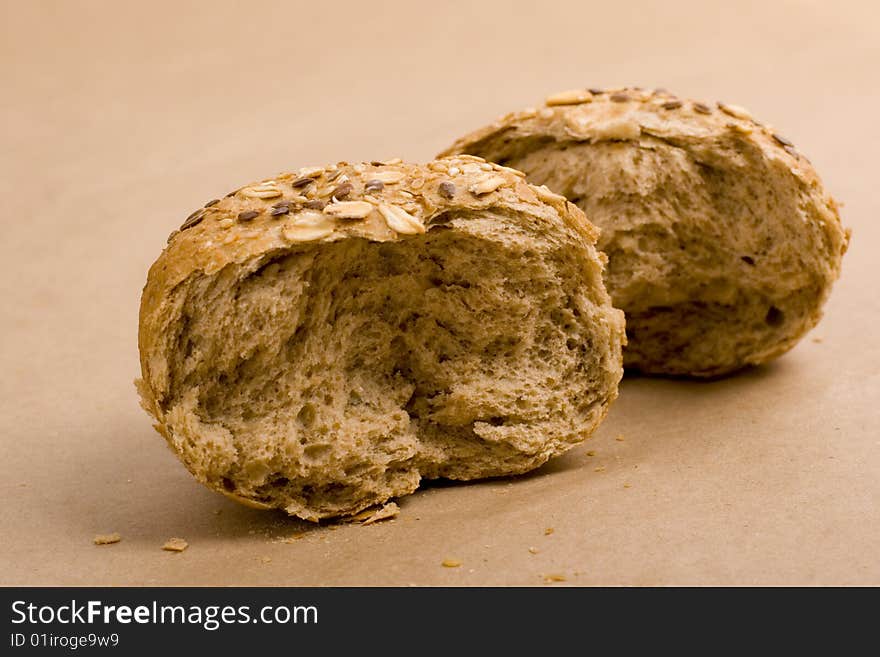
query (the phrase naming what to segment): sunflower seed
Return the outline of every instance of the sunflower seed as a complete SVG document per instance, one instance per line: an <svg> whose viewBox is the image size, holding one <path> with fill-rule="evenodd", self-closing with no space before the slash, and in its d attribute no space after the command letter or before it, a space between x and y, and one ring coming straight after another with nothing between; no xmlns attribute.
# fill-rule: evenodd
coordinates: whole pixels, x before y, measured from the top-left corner
<svg viewBox="0 0 880 657"><path fill-rule="evenodd" d="M380 180L376 179L372 179L367 181L364 188L365 192L370 192L381 191L384 187L384 183Z"/></svg>
<svg viewBox="0 0 880 657"><path fill-rule="evenodd" d="M203 208L209 208L216 204L220 202L220 199L213 199L205 204Z"/></svg>
<svg viewBox="0 0 880 657"><path fill-rule="evenodd" d="M672 100L674 101L669 101L662 104L661 107L666 110L673 110L682 107L682 101L678 100Z"/></svg>
<svg viewBox="0 0 880 657"><path fill-rule="evenodd" d="M194 212L190 215L186 219L181 226L179 230L182 231L192 227L198 224L204 219L204 215L202 209L201 209Z"/></svg>
<svg viewBox="0 0 880 657"><path fill-rule="evenodd" d="M300 177L292 182L291 186L296 189L309 185L315 181L313 177Z"/></svg>
<svg viewBox="0 0 880 657"><path fill-rule="evenodd" d="M318 210L322 210L326 205L325 201L319 200L311 200L304 203L304 207L310 209Z"/></svg>
<svg viewBox="0 0 880 657"><path fill-rule="evenodd" d="M386 223L391 229L401 234L416 234L425 233L425 228L419 220L401 208L384 204L380 204L378 208Z"/></svg>
<svg viewBox="0 0 880 657"><path fill-rule="evenodd" d="M697 112L703 114L711 114L711 108L703 103L695 102L693 105L693 109Z"/></svg>
<svg viewBox="0 0 880 657"><path fill-rule="evenodd" d="M626 102L630 100L630 96L625 93L614 93L608 98L613 102Z"/></svg>
<svg viewBox="0 0 880 657"><path fill-rule="evenodd" d="M260 212L254 211L244 211L239 213L237 217L239 222L248 222L252 220L258 216Z"/></svg>

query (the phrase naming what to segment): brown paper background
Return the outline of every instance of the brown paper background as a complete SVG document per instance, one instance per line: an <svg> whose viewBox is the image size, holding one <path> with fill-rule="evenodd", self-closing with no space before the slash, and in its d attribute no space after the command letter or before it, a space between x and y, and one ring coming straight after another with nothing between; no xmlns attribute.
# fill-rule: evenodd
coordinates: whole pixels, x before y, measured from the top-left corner
<svg viewBox="0 0 880 657"><path fill-rule="evenodd" d="M0 47L2 250L0 353L0 584L533 585L548 573L564 575L570 584L880 584L880 430L880 360L877 250L880 44L876 3L809 1L719 3L679 0L633 6L622 2L489 2L3 2ZM465 131L566 87L622 85L664 86L683 95L742 104L793 140L815 163L853 230L852 245L822 323L793 352L771 365L712 383L627 378L608 419L592 440L528 477L463 485L433 485L403 500L399 519L371 526L319 527L239 506L197 485L153 431L135 396L137 306L146 271L172 229L199 205L247 181L299 166L394 156L424 161ZM187 538L191 547L180 555L159 548L172 535ZM94 534L120 531L122 543L96 548ZM299 531L307 535L290 545L272 539ZM440 567L445 557L462 561L458 569Z"/></svg>

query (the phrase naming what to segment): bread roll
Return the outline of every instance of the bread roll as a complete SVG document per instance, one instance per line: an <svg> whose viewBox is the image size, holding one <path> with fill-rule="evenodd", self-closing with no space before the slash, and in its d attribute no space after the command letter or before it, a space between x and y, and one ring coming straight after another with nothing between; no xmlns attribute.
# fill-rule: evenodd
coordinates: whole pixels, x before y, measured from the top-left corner
<svg viewBox="0 0 880 657"><path fill-rule="evenodd" d="M623 315L612 307L602 281L602 259L594 247L596 232L581 211L550 191L524 183L521 173L463 155L422 166L390 161L302 169L249 185L191 214L150 270L141 305L139 343L143 379L137 382L143 404L168 444L199 481L242 502L312 520L350 514L415 490L422 478L470 479L527 472L588 437L606 414L622 375Z"/></svg>
<svg viewBox="0 0 880 657"><path fill-rule="evenodd" d="M470 153L523 171L533 184L545 184L581 208L601 232L598 246L610 259L604 279L615 305L626 313L628 344L624 352L625 367L647 373L712 377L775 358L793 347L820 319L822 307L839 272L849 235L841 226L836 203L824 189L814 169L786 138L754 120L746 109L722 103L712 105L680 99L662 90L619 89L610 91L578 90L552 95L541 108L510 114L458 141L443 154Z"/></svg>

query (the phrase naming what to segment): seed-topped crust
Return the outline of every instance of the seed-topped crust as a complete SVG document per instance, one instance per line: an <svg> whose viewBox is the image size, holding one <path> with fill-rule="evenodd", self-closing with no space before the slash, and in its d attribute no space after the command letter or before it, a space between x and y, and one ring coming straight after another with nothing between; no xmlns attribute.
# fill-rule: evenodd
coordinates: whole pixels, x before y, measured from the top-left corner
<svg viewBox="0 0 880 657"><path fill-rule="evenodd" d="M763 149L767 157L782 160L800 180L823 195L822 201L832 207L836 218L836 204L821 188L818 176L808 160L799 152L791 141L774 132L772 126L758 122L746 108L722 102L710 103L680 99L663 89L651 91L634 88L620 88L605 90L591 89L573 90L551 95L546 100L543 107L505 114L489 125L459 139L452 146L441 153L440 157L484 150L481 145L503 139L510 142L531 138L550 138L560 142L637 141L646 137L653 137L684 145L723 137L732 134Z"/></svg>
<svg viewBox="0 0 880 657"><path fill-rule="evenodd" d="M340 162L332 166L303 168L248 185L195 211L169 239L169 244L152 271L147 293L176 284L197 269L209 274L232 262L242 262L256 253L302 245L314 241L331 241L356 236L378 241L392 241L423 232L432 217L452 209L471 210L495 207L561 217L595 243L597 231L576 208L570 207L563 198L526 183L520 172L468 155L459 155L420 166L399 161L356 163ZM457 194L456 190L471 190L466 194Z"/></svg>

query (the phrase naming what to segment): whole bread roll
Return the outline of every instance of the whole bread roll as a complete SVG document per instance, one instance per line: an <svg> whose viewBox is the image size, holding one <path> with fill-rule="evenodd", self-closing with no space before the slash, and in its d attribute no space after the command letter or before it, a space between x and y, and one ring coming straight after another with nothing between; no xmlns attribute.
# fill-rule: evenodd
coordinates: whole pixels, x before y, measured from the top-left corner
<svg viewBox="0 0 880 657"><path fill-rule="evenodd" d="M821 318L821 309L840 270L850 234L842 228L836 204L805 157L786 138L754 120L746 109L722 103L712 105L678 98L663 90L649 91L629 88L606 91L596 89L568 91L547 98L543 107L505 115L492 124L457 141L444 155L470 153L524 171L531 183L546 185L575 203L600 230L598 246L609 258L605 281L616 307L625 310L628 341L624 354L625 367L647 373L712 377L775 358L793 347Z"/></svg>
<svg viewBox="0 0 880 657"><path fill-rule="evenodd" d="M137 384L144 408L156 419L156 429L199 481L246 504L279 508L307 520L346 515L416 490L422 478L470 479L527 472L588 437L605 416L622 375L623 314L612 306L602 282L603 259L594 247L597 233L578 208L545 189L527 184L520 173L467 155L417 165L388 161L303 169L251 184L191 214L152 267L142 297L139 338L142 378Z"/></svg>

